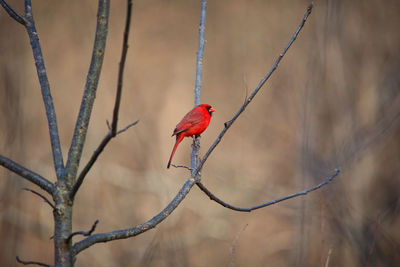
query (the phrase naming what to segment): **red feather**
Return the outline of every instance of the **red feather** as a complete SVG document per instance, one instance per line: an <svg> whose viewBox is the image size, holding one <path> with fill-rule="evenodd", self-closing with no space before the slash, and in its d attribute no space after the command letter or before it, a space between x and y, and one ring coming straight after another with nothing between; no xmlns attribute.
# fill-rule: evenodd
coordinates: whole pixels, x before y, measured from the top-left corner
<svg viewBox="0 0 400 267"><path fill-rule="evenodd" d="M174 146L168 163L167 168L169 168L173 157L177 148L179 144L183 139L185 137L199 136L203 132L205 131L209 124L212 114L215 110L210 105L206 104L202 104L195 107L185 115L181 121L177 125L173 132L172 136L176 135L176 142Z"/></svg>

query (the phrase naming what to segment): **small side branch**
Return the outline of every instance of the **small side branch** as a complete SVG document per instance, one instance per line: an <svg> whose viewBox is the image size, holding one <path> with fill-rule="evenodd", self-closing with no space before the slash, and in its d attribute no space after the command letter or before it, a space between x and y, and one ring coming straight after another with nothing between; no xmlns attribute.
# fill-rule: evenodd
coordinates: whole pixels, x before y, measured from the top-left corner
<svg viewBox="0 0 400 267"><path fill-rule="evenodd" d="M35 265L48 267L52 267L52 265L46 264L41 262L31 261L27 261L21 260L17 255L16 258L17 262L18 262L25 265Z"/></svg>
<svg viewBox="0 0 400 267"><path fill-rule="evenodd" d="M47 192L51 194L54 192L54 185L49 181L45 178L38 174L26 168L11 160L1 155L0 156L0 165L15 173L29 181L37 185Z"/></svg>
<svg viewBox="0 0 400 267"><path fill-rule="evenodd" d="M89 236L94 232L96 228L98 223L99 223L99 222L98 218L94 223L89 231L79 231L71 233L69 237L68 237L66 242L68 243L73 236L78 235Z"/></svg>
<svg viewBox="0 0 400 267"><path fill-rule="evenodd" d="M33 193L34 194L35 194L40 197L48 204L52 207L53 210L57 209L56 208L54 204L47 198L45 196L38 192L32 189L28 188L24 188L22 189Z"/></svg>
<svg viewBox="0 0 400 267"><path fill-rule="evenodd" d="M178 165L172 164L170 165L176 168L183 168L187 169L191 171L194 170L190 167L185 165Z"/></svg>
<svg viewBox="0 0 400 267"><path fill-rule="evenodd" d="M237 211L244 212L250 212L254 210L269 206L286 200L300 196L305 195L326 185L332 181L340 172L340 170L339 169L335 169L334 173L319 184L305 190L276 199L262 204L246 208L245 208L234 206L226 202L225 202L217 197L210 191L200 182L197 182L198 187L212 200L223 206L223 207Z"/></svg>
<svg viewBox="0 0 400 267"><path fill-rule="evenodd" d="M2 0L0 0L0 3L9 15L12 18L21 24L25 26L26 25L26 21L24 17L17 13L6 1Z"/></svg>

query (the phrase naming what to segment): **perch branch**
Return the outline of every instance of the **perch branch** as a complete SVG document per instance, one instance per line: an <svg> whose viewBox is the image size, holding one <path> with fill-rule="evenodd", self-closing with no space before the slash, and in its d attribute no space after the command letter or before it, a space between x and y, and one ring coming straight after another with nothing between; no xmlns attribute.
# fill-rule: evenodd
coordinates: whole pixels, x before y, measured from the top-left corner
<svg viewBox="0 0 400 267"><path fill-rule="evenodd" d="M29 181L35 184L47 192L51 194L54 192L54 185L49 181L45 178L38 174L32 171L5 157L1 155L0 156L0 165L15 173Z"/></svg>
<svg viewBox="0 0 400 267"><path fill-rule="evenodd" d="M17 255L16 258L17 262L18 262L25 265L36 265L48 267L52 267L52 265L46 264L41 262L31 261L27 261L21 260Z"/></svg>
<svg viewBox="0 0 400 267"><path fill-rule="evenodd" d="M206 14L207 0L202 0L201 3L200 24L199 27L199 35L198 48L196 62L196 74L195 85L194 96L195 94L194 101L194 105L196 106L200 104L201 102L202 74L203 58L205 42L204 36L205 32ZM198 164L198 155L200 148L200 137L193 137L193 143L191 157L191 163L192 175Z"/></svg>
<svg viewBox="0 0 400 267"><path fill-rule="evenodd" d="M24 188L22 189L33 193L42 198L46 203L50 205L53 209L54 210L56 209L55 205L47 198L45 196L38 192L32 189L28 188Z"/></svg>
<svg viewBox="0 0 400 267"><path fill-rule="evenodd" d="M64 171L64 166L58 130L56 115L50 88L40 44L38 34L35 25L33 17L31 2L30 0L25 0L25 18L26 22L25 25L30 41L32 49L38 76L41 88L42 97L44 102L48 124L54 164L56 170L57 178L60 179L63 177Z"/></svg>
<svg viewBox="0 0 400 267"><path fill-rule="evenodd" d="M329 183L339 174L340 170L336 169L332 175L328 177L322 182L319 184L305 190L276 199L262 204L246 208L245 208L234 206L230 204L223 201L217 197L203 185L200 181L198 182L197 183L198 187L212 200L213 200L219 204L229 209L242 212L250 212L254 210L269 206L286 200L300 196L305 195L324 186Z"/></svg>
<svg viewBox="0 0 400 267"><path fill-rule="evenodd" d="M115 102L113 113L113 120L111 124L111 129L107 122L107 124L110 128L109 131L92 155L89 161L79 175L77 180L72 189L71 194L71 198L74 198L88 172L89 172L99 156L112 138L116 137L119 134L127 130L138 123L138 120L128 125L124 128L118 131L117 130L117 126L119 110L121 100L123 81L123 76L125 65L127 53L129 45L128 45L130 26L132 11L132 0L127 0L127 11L125 27L123 41L121 58L119 66L118 79Z"/></svg>
<svg viewBox="0 0 400 267"><path fill-rule="evenodd" d="M67 242L69 242L72 237L76 235L90 236L95 230L97 226L97 225L99 222L98 218L94 223L89 231L79 231L71 233L67 239Z"/></svg>
<svg viewBox="0 0 400 267"><path fill-rule="evenodd" d="M85 88L77 121L75 127L74 133L70 148L66 167L67 179L69 183L73 183L76 176L81 157L84 144L88 129L91 114L101 72L105 49L108 30L108 25L110 5L110 0L101 0L99 4L97 16L97 23L95 39L92 55L91 63L89 69Z"/></svg>
<svg viewBox="0 0 400 267"><path fill-rule="evenodd" d="M21 24L25 26L26 25L26 21L24 17L17 13L6 1L2 0L0 0L0 3L9 15L12 18Z"/></svg>

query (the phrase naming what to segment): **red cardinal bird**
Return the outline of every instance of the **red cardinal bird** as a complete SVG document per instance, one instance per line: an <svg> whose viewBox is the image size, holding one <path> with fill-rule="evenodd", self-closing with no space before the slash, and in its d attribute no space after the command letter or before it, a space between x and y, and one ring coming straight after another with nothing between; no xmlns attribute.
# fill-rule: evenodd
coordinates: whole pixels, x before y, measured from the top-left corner
<svg viewBox="0 0 400 267"><path fill-rule="evenodd" d="M183 118L177 125L172 135L172 136L176 135L176 142L174 146L168 163L167 168L169 168L173 157L177 148L179 144L183 139L185 137L199 136L203 131L205 131L209 124L212 114L215 110L210 105L206 104L202 104L195 107L183 117Z"/></svg>

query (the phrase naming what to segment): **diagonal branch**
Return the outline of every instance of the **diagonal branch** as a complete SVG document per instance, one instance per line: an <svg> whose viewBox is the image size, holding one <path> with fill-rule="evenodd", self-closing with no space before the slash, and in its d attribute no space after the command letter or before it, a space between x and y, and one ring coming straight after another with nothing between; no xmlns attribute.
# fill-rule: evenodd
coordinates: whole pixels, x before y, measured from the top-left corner
<svg viewBox="0 0 400 267"><path fill-rule="evenodd" d="M26 25L26 21L24 17L17 13L6 1L2 0L0 0L0 3L6 11L10 16L11 17L15 20L21 24L25 26Z"/></svg>
<svg viewBox="0 0 400 267"><path fill-rule="evenodd" d="M280 62L286 53L298 36L306 21L312 11L313 3L311 2L308 7L304 16L300 24L290 40L276 60L274 64L270 70L263 78L258 85L246 100L236 113L232 118L232 119L224 123L224 127L214 142L210 147L201 160L199 164L192 174L192 176L199 180L199 176L198 178L197 175L201 170L204 164L212 152L215 148L220 142L227 131L230 127L242 113L250 103L259 91L271 76L277 68Z"/></svg>
<svg viewBox="0 0 400 267"><path fill-rule="evenodd" d="M303 191L302 191L282 197L271 201L254 206L246 208L245 208L234 206L228 203L223 201L217 197L210 191L200 182L197 182L198 187L207 195L209 196L211 200L213 200L219 204L229 209L242 212L250 212L254 210L269 206L286 200L300 196L305 195L324 186L329 183L339 174L340 170L336 169L332 175L328 177L322 182L321 183Z"/></svg>
<svg viewBox="0 0 400 267"><path fill-rule="evenodd" d="M126 59L128 48L128 42L129 38L130 26L132 11L132 0L127 0L127 11L122 50L121 59L119 66L118 80L116 96L114 108L113 113L113 119L110 130L104 138L98 147L94 152L88 163L84 167L72 189L71 194L71 198L74 198L88 172L89 172L99 156L102 152L111 139L115 137L119 134L125 131L138 123L138 120L130 124L121 130L117 132L117 128L119 109L121 100L123 81L123 76Z"/></svg>
<svg viewBox="0 0 400 267"><path fill-rule="evenodd" d="M97 24L95 40L93 49L91 62L88 74L85 88L77 121L75 127L74 133L68 156L66 168L67 181L71 184L74 182L76 176L80 161L85 140L87 133L93 105L95 98L99 79L101 72L105 49L108 30L108 25L110 5L110 0L100 0L97 15Z"/></svg>
<svg viewBox="0 0 400 267"><path fill-rule="evenodd" d="M22 189L30 192L31 192L36 195L43 199L45 202L51 206L53 210L56 210L56 208L54 204L46 197L40 193L32 189L28 188L24 188Z"/></svg>
<svg viewBox="0 0 400 267"><path fill-rule="evenodd" d="M15 173L29 181L35 184L47 192L51 194L54 192L54 185L49 181L45 178L38 174L7 158L1 155L0 156L0 165Z"/></svg>
<svg viewBox="0 0 400 267"><path fill-rule="evenodd" d="M160 212L151 219L144 223L131 228L121 230L117 230L112 232L101 233L92 235L74 244L73 248L75 256L76 255L83 250L97 243L102 242L106 242L114 240L129 238L138 235L147 231L155 227L170 215L175 209L179 205L189 192L195 183L195 179L191 177L187 180L178 193L170 203Z"/></svg>
<svg viewBox="0 0 400 267"><path fill-rule="evenodd" d="M56 115L47 75L38 35L35 25L33 17L31 2L30 0L25 0L25 18L26 22L25 24L27 32L29 36L34 58L41 89L43 99L47 117L54 163L56 171L57 177L59 179L63 176L64 170L64 166L58 130Z"/></svg>

